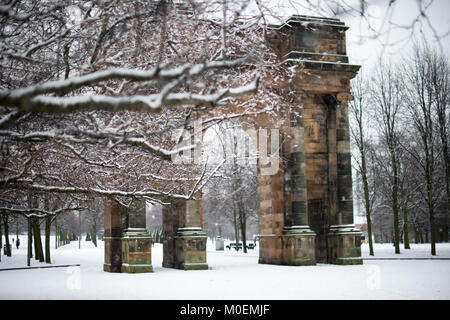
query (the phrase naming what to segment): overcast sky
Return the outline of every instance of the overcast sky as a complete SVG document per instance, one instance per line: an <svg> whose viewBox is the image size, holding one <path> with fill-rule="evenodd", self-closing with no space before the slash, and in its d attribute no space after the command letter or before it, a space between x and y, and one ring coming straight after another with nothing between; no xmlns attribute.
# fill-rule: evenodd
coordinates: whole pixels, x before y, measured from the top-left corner
<svg viewBox="0 0 450 320"><path fill-rule="evenodd" d="M388 11L388 1L384 0L370 1L373 4L369 6L368 11L372 18L369 19L371 26L381 35L375 38L375 32L371 31L367 28L367 23L358 18L346 17L342 18L350 28L347 33L347 40L348 54L352 62L361 64L366 68L372 67L377 60L377 56L382 55L384 58L392 60L400 59L408 53L415 38L419 39L423 36L430 42L441 49L448 55L450 51L450 37L449 33L450 29L450 1L446 0L434 0L425 12L426 17L422 17L418 19L420 12L418 1L414 0L406 0L396 1L393 7Z"/></svg>
<svg viewBox="0 0 450 320"><path fill-rule="evenodd" d="M347 32L347 53L350 58L350 63L361 64L366 69L370 69L377 61L377 57L381 55L387 59L398 59L405 55L411 47L414 38L419 38L423 35L429 41L438 46L448 55L450 51L450 0L396 0L389 6L389 0L365 0L366 5L365 12L366 17L362 18L359 12L362 0L265 0L276 13L286 16L293 14L299 14L319 16L337 17L346 23L350 28ZM346 13L333 14L333 9L335 13L340 6L356 9ZM426 16L420 16L421 7ZM333 7L333 3L340 4ZM439 37L439 45L436 38Z"/></svg>

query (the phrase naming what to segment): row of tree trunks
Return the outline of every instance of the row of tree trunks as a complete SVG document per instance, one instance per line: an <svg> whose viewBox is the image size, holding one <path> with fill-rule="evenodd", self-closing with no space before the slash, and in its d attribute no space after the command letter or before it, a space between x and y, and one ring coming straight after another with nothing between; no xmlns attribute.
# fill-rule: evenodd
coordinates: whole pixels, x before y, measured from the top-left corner
<svg viewBox="0 0 450 320"><path fill-rule="evenodd" d="M50 254L50 237L51 217L49 216L45 218L45 258L44 255L44 251L42 246L40 230L39 224L39 220L35 218L30 218L31 222L29 226L31 225L31 229L29 231L29 235L34 233L34 244L35 256L36 260L43 262L51 263ZM5 233L4 231L6 250L5 249L6 255L10 257L12 255L11 248L11 244L9 240L9 225L8 216L4 213L1 217L1 224L4 228ZM1 241L0 243L0 247L3 247ZM1 229L0 231L0 237L2 236ZM30 258L33 256L29 253ZM30 249L32 245L29 243ZM17 239L19 238L17 234ZM30 237L30 242L32 242Z"/></svg>
<svg viewBox="0 0 450 320"><path fill-rule="evenodd" d="M66 231L59 228L60 227L55 226L56 240L55 246L58 248L69 243L70 243L71 240L70 233Z"/></svg>
<svg viewBox="0 0 450 320"><path fill-rule="evenodd" d="M414 234L413 239L414 243L419 244L430 243L431 235L431 231L425 231L417 227L413 227ZM374 233L375 242L384 243L391 242L391 239L394 234L392 232L390 235L386 233ZM445 231L440 229L436 228L435 232L436 238L436 243L442 243L447 242L445 235ZM407 242L410 247L411 239L407 238L402 234L400 234L400 243L405 243Z"/></svg>

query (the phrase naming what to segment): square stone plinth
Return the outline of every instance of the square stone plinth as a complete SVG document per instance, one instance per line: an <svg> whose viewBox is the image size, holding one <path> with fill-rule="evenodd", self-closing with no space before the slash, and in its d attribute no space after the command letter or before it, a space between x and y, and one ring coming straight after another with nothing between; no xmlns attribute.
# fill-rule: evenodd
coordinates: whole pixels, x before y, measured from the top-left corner
<svg viewBox="0 0 450 320"><path fill-rule="evenodd" d="M208 268L206 257L206 246L207 238L206 233L201 230L201 228L180 228L175 239L175 244L176 250L174 263L171 267L184 270L207 270Z"/></svg>
<svg viewBox="0 0 450 320"><path fill-rule="evenodd" d="M151 256L152 238L145 229L137 228L134 229L130 228L126 230L122 239L122 259L121 272L126 273L142 273L153 272L151 261Z"/></svg>
<svg viewBox="0 0 450 320"><path fill-rule="evenodd" d="M360 230L356 229L354 225L344 226L330 226L328 233L328 263L343 265L352 265L363 264L363 260L361 256L361 238L362 234Z"/></svg>

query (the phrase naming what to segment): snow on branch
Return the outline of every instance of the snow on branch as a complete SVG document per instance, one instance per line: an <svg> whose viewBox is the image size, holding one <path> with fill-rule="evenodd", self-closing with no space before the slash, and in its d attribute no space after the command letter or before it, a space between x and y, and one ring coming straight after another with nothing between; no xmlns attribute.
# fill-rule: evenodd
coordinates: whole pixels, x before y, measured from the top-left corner
<svg viewBox="0 0 450 320"><path fill-rule="evenodd" d="M148 71L128 69L117 69L95 72L91 74L80 76L58 81L52 81L19 89L9 90L0 90L0 105L8 107L15 107L22 111L35 112L67 112L79 110L89 110L100 109L112 111L119 110L129 110L152 111L159 109L164 105L197 104L215 104L220 100L227 97L235 97L257 91L259 76L250 84L239 88L221 89L215 94L204 95L189 93L172 93L164 92L147 96L137 96L115 97L96 95L87 95L71 97L61 97L83 87L95 85L103 81L114 80L147 81L152 80L167 81L187 76L191 77L200 75L207 70L221 68L229 68L240 65L248 59L242 58L236 60L224 61L214 61L193 65L187 64L171 69L165 69L159 65ZM55 94L59 97L52 96L48 94Z"/></svg>
<svg viewBox="0 0 450 320"><path fill-rule="evenodd" d="M20 190L26 188L29 190L43 192L50 192L72 194L97 194L101 196L116 197L141 198L166 198L183 199L187 200L191 198L187 195L179 194L154 190L142 191L125 191L114 189L87 188L83 187L71 187L63 186L45 185L37 183L33 183L33 181L29 179L22 179L8 184L7 186L3 185L0 185L0 189L18 189Z"/></svg>
<svg viewBox="0 0 450 320"><path fill-rule="evenodd" d="M43 218L49 216L56 216L62 213L70 211L75 211L87 209L84 207L72 207L62 208L52 211L45 210L37 208L28 208L26 209L16 208L0 207L0 212L10 214L19 214L25 216L26 218L30 218L34 217L39 218Z"/></svg>
<svg viewBox="0 0 450 320"><path fill-rule="evenodd" d="M15 110L8 113L1 118L0 119L0 128L6 127L8 124L14 122L21 114L19 111Z"/></svg>
<svg viewBox="0 0 450 320"><path fill-rule="evenodd" d="M144 151L152 154L162 159L171 160L172 156L184 151L192 150L196 145L189 145L170 150L159 147L148 142L146 138L134 137L120 136L105 132L80 131L76 131L75 134L82 134L88 137L84 138L78 138L69 131L52 129L47 131L35 131L24 133L24 134L8 130L0 130L0 137L6 137L20 141L32 141L34 142L50 140L65 141L71 143L96 145L102 140L106 140L110 143L107 144L111 149L120 145L125 145L138 147ZM78 157L83 158L73 147L67 144L63 145L70 149ZM15 179L19 177L18 175Z"/></svg>

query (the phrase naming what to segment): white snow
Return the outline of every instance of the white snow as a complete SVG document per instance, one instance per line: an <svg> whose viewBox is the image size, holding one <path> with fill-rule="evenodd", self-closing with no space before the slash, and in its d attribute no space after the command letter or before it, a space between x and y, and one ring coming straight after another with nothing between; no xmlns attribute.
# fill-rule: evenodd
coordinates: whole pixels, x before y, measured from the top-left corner
<svg viewBox="0 0 450 320"><path fill-rule="evenodd" d="M103 271L103 259L104 249L103 242L99 240L99 247L95 248L91 242L81 241L81 249L78 249L78 240L55 250L52 243L52 265L80 264L80 267L70 267L5 271L0 271L0 299L165 299L169 300L188 299L245 299L249 300L276 299L450 299L450 260L365 260L363 265L351 266L342 266L322 264L300 267L258 264L258 246L247 254L226 249L222 251L215 251L213 242L208 241L207 261L210 270L192 271L184 271L162 267L162 244L154 244L152 255L153 273L139 274L128 274L108 273ZM395 255L392 244L375 244L375 257L430 257L430 244L412 244L412 250L402 250L401 255ZM0 269L15 267L26 267L26 237L22 236L20 250L14 248L12 257L1 256ZM437 258L450 258L450 243L437 244ZM368 257L368 244L362 244L363 257ZM47 264L38 262L32 258L32 266L44 266Z"/></svg>

